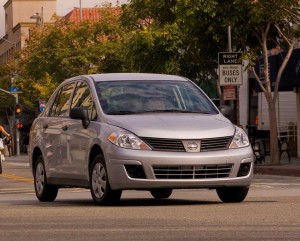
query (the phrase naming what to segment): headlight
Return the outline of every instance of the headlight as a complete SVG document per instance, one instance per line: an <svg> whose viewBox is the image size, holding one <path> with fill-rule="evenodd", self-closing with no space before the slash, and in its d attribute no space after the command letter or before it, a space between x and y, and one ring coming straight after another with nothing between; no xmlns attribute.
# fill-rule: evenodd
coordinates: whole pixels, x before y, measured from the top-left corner
<svg viewBox="0 0 300 241"><path fill-rule="evenodd" d="M250 143L247 135L244 131L244 130L236 126L236 129L235 134L231 143L229 147L229 149L233 149L238 148L245 147L249 146Z"/></svg>
<svg viewBox="0 0 300 241"><path fill-rule="evenodd" d="M123 131L117 131L119 132L114 132L109 135L108 138L109 141L117 146L124 148L130 149L141 150L151 150L151 148L145 143L143 141L133 134L129 132Z"/></svg>

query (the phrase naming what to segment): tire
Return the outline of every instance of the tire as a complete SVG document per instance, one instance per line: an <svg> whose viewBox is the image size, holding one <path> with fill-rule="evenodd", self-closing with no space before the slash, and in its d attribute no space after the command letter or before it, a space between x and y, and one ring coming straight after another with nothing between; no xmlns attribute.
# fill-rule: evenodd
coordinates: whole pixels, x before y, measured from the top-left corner
<svg viewBox="0 0 300 241"><path fill-rule="evenodd" d="M47 183L47 179L44 162L43 157L40 155L37 160L35 167L34 174L34 182L35 192L38 199L42 202L51 202L55 200L57 196L58 191L58 187L50 185Z"/></svg>
<svg viewBox="0 0 300 241"><path fill-rule="evenodd" d="M95 203L99 205L108 204L115 204L120 200L122 192L121 190L112 190L110 187L105 161L102 155L97 155L92 162L91 166L90 167L90 189L92 197Z"/></svg>
<svg viewBox="0 0 300 241"><path fill-rule="evenodd" d="M240 187L225 187L217 188L216 190L219 197L224 203L235 203L242 202L246 197L248 193L249 189L249 187L247 186L242 186Z"/></svg>
<svg viewBox="0 0 300 241"><path fill-rule="evenodd" d="M171 189L165 188L161 188L163 189L154 189L150 190L151 195L155 198L158 199L162 199L169 198L171 195L173 190Z"/></svg>

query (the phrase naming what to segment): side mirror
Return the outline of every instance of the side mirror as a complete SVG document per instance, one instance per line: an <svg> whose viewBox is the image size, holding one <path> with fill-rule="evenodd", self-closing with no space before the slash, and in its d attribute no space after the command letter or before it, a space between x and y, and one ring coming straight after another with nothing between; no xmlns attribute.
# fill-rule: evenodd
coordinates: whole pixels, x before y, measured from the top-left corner
<svg viewBox="0 0 300 241"><path fill-rule="evenodd" d="M83 120L82 121L83 127L86 129L88 126L90 122L88 115L88 111L86 107L75 107L71 109L70 114L70 118L75 119Z"/></svg>
<svg viewBox="0 0 300 241"><path fill-rule="evenodd" d="M229 106L223 105L224 106L219 106L218 108L221 113L227 118L230 119L231 115L232 117L233 112L233 108Z"/></svg>

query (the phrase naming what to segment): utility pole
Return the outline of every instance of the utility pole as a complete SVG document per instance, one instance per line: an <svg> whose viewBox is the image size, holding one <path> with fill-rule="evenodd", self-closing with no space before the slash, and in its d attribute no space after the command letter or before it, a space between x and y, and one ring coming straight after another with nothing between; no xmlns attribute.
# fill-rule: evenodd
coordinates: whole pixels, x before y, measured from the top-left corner
<svg viewBox="0 0 300 241"><path fill-rule="evenodd" d="M80 10L80 21L82 21L82 7L81 0L79 0Z"/></svg>
<svg viewBox="0 0 300 241"><path fill-rule="evenodd" d="M231 52L232 52L232 48L231 37L231 27L229 24L228 29L228 51Z"/></svg>
<svg viewBox="0 0 300 241"><path fill-rule="evenodd" d="M235 89L236 94L236 98L235 103L233 99L232 104L234 106L231 106L235 109L236 113L235 117L236 119L236 125L240 125L240 121L239 108L239 86L236 86ZM228 29L228 52L232 52L232 38L231 31L231 27L229 24Z"/></svg>

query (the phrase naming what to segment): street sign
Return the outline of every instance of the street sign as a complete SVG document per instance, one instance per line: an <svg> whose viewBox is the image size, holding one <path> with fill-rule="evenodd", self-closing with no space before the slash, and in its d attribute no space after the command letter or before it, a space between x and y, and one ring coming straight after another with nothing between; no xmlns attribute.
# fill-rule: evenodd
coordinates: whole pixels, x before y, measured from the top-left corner
<svg viewBox="0 0 300 241"><path fill-rule="evenodd" d="M11 86L10 89L10 93L16 93L14 94L18 93L22 93L22 91L20 89L13 86Z"/></svg>
<svg viewBox="0 0 300 241"><path fill-rule="evenodd" d="M224 86L224 92L223 90L224 100L235 100L236 98L236 87L234 86Z"/></svg>
<svg viewBox="0 0 300 241"><path fill-rule="evenodd" d="M234 85L232 86L238 85L242 85L242 64L241 55L243 55L239 52L221 52L218 54L219 66L219 77L220 85L223 86L227 86Z"/></svg>

